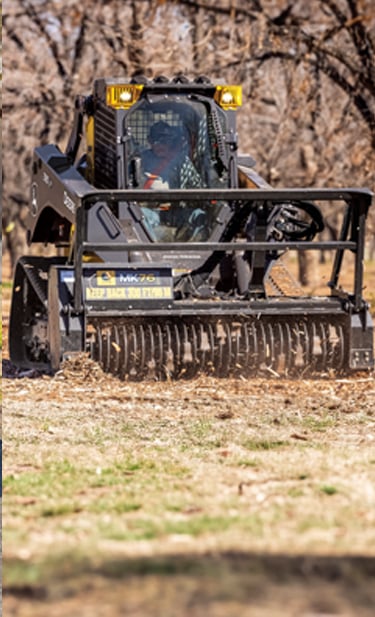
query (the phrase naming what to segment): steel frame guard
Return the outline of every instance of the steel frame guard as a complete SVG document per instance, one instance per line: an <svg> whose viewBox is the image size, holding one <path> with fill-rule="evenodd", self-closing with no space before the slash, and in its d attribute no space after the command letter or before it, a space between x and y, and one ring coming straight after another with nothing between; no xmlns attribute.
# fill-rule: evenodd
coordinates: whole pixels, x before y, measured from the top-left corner
<svg viewBox="0 0 375 617"><path fill-rule="evenodd" d="M165 250L203 250L208 252L232 250L253 250L266 252L272 250L317 250L324 249L336 251L329 285L333 291L337 282L345 250L351 250L355 255L354 290L354 310L358 312L363 308L362 290L363 284L363 265L365 242L365 224L373 193L368 189L349 188L337 189L286 188L282 189L197 189L153 191L145 190L105 190L89 191L79 196L82 203L76 212L74 310L77 314L83 311L82 298L82 281L83 253L87 250L104 249L109 251L122 250L146 250L150 251ZM167 202L213 200L225 200L233 203L249 203L249 214L259 208L260 203L268 202L276 205L293 201L345 201L347 206L340 234L340 240L325 242L298 241L270 242L162 243L94 243L87 243L87 210L99 200L115 203L119 201ZM346 239L351 226L351 239Z"/></svg>

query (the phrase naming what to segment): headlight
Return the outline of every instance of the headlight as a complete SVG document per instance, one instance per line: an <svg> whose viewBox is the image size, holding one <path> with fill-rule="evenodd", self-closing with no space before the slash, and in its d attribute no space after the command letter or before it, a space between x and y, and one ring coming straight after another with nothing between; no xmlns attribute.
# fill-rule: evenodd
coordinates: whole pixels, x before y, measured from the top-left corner
<svg viewBox="0 0 375 617"><path fill-rule="evenodd" d="M235 110L242 105L242 86L235 86L219 85L216 86L214 98L217 103L225 110Z"/></svg>
<svg viewBox="0 0 375 617"><path fill-rule="evenodd" d="M118 84L106 86L106 105L119 109L127 109L137 102L141 95L143 88L143 84Z"/></svg>

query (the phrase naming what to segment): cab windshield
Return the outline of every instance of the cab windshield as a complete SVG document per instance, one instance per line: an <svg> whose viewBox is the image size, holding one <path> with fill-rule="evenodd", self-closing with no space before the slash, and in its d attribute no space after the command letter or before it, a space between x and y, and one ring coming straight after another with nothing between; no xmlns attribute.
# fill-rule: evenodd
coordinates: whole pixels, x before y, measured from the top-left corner
<svg viewBox="0 0 375 617"><path fill-rule="evenodd" d="M228 173L219 157L218 143L224 130L225 117L217 111L214 119L210 106L200 101L183 101L174 96L151 101L144 99L127 115L125 131L128 137L128 158L130 162L129 177L134 188L157 190L163 190L226 187L228 183ZM221 205L216 203L168 203L167 195L164 203L140 203L147 229L156 241L184 241L205 240L211 236Z"/></svg>

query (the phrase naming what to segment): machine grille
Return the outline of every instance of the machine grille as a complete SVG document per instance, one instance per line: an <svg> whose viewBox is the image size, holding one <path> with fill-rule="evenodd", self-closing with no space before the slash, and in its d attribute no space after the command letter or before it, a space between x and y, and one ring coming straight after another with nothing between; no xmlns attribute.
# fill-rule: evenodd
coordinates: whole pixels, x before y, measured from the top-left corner
<svg viewBox="0 0 375 617"><path fill-rule="evenodd" d="M116 133L116 123L115 110L105 107L99 107L96 112L95 117L95 149L94 153L95 167L95 187L102 188L112 189L118 187L117 178Z"/></svg>

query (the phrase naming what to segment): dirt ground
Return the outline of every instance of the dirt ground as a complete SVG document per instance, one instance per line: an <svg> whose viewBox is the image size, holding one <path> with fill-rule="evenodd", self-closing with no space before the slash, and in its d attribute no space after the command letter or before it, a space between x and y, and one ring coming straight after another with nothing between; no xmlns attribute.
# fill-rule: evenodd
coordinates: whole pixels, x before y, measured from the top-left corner
<svg viewBox="0 0 375 617"><path fill-rule="evenodd" d="M28 372L18 375L8 361L6 344L10 289L3 288L3 385L4 479L3 512L4 544L4 614L8 617L149 617L346 616L374 615L375 539L375 375L367 373L339 379L329 375L317 380L223 380L200 377L192 381L138 384L124 383L103 374L97 366L83 357L67 363L55 377Z"/></svg>

